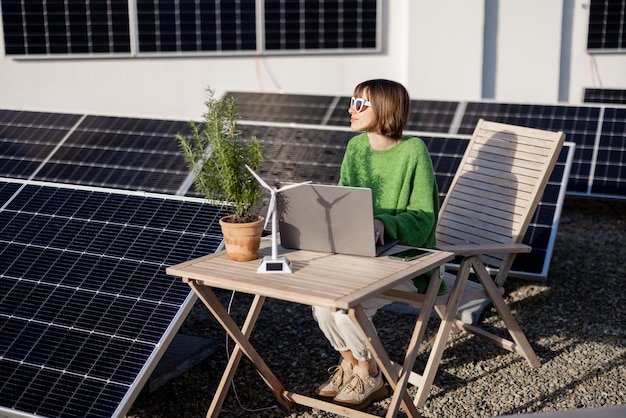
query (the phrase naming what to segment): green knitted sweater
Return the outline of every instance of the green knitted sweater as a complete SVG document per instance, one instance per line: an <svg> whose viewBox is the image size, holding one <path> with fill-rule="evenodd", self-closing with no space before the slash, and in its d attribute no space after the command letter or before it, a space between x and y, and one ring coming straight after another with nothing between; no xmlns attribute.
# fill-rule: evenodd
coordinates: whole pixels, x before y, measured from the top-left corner
<svg viewBox="0 0 626 418"><path fill-rule="evenodd" d="M405 137L396 146L384 151L376 151L371 148L367 134L363 133L349 140L341 168L339 185L365 187L372 189L374 216L385 224L385 237L399 240L400 244L420 247L433 248L435 244L435 231L439 208L438 189L429 153L422 140L415 137Z"/></svg>
<svg viewBox="0 0 626 418"><path fill-rule="evenodd" d="M371 148L367 134L363 133L349 140L341 168L339 185L370 188L372 192L374 217L384 223L386 239L398 239L400 244L433 249L436 241L435 232L438 218L439 206L438 189L429 153L422 140L415 137L404 137L396 146L384 151L376 151ZM412 279L419 293L425 293L433 271ZM442 281L437 294L442 295L446 289L446 283Z"/></svg>

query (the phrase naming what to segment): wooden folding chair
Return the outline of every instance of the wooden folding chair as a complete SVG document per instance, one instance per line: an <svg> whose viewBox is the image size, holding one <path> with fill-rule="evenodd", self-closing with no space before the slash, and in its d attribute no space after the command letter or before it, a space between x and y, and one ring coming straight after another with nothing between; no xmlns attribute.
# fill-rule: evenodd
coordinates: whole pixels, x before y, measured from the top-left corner
<svg viewBox="0 0 626 418"><path fill-rule="evenodd" d="M566 138L562 132L553 132L485 121L480 119L441 208L437 230L437 247L455 253L461 260L456 274L443 272L449 293L438 297L434 308L442 319L423 376L412 372L409 382L419 387L413 403L419 407L423 405L429 393L450 332L453 328L471 333L507 350L521 354L532 367L540 367L540 362L504 300L502 287L517 253L530 252L532 248L521 243ZM474 324L458 319L459 304L486 299L490 300L503 321L511 339L502 338ZM420 307L424 295L392 290L385 293L386 297ZM472 270L479 282L467 280ZM489 271L497 272L493 279Z"/></svg>

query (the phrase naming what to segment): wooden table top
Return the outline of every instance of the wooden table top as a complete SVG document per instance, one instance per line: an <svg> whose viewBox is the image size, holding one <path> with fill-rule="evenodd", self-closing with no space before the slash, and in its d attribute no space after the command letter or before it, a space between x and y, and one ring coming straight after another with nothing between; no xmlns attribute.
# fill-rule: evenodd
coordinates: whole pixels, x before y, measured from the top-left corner
<svg viewBox="0 0 626 418"><path fill-rule="evenodd" d="M212 254L185 262L166 269L167 274L181 277L185 281L193 280L207 286L232 290L315 306L320 306L339 309L348 309L404 281L424 273L452 259L454 253L432 250L432 253L412 261L392 260L385 256L375 257L354 256L302 250L291 250L278 247L278 255L286 256L291 262L292 273L276 273L258 274L257 268L263 256L271 255L270 239L263 239L258 260L239 262L227 260L225 251ZM389 252L394 252L406 247L396 246Z"/></svg>

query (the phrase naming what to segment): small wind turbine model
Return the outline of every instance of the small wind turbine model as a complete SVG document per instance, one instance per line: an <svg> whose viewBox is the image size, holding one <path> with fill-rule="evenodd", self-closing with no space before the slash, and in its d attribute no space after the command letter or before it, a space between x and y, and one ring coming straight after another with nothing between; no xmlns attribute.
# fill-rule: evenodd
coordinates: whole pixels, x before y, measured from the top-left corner
<svg viewBox="0 0 626 418"><path fill-rule="evenodd" d="M257 273L292 273L290 261L284 256L278 256L277 241L277 226L276 222L277 218L277 194L283 191L303 185L311 183L311 181L304 182L295 184L291 184L284 186L279 189L270 186L256 173L246 164L246 167L263 187L269 190L271 195L268 211L264 228L265 230L271 214L272 224L272 252L271 256L265 256L257 269Z"/></svg>

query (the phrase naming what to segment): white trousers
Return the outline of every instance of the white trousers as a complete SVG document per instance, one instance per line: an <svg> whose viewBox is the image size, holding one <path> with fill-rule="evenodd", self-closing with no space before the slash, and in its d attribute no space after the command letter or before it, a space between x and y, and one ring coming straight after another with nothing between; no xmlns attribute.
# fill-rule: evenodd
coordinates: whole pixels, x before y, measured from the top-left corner
<svg viewBox="0 0 626 418"><path fill-rule="evenodd" d="M371 359L371 354L367 347L363 336L354 324L345 310L332 311L327 308L313 306L313 316L318 323L320 328L335 350L340 351L351 351L354 357L360 361L366 361ZM375 297L362 302L362 305L365 312L370 321L376 312L381 308L393 302L383 298ZM409 280L393 288L404 291L418 292L412 281Z"/></svg>

